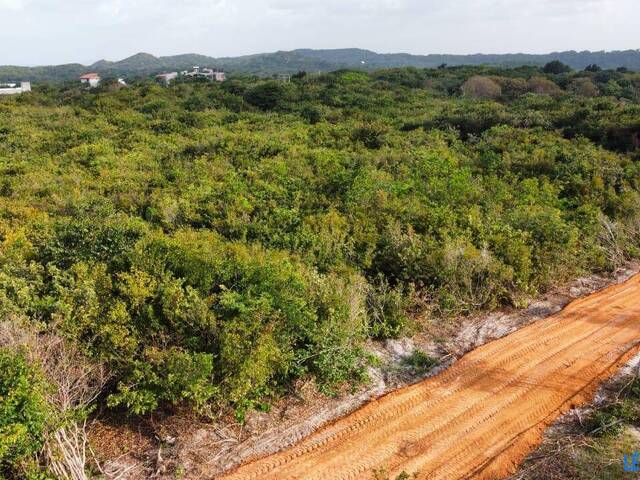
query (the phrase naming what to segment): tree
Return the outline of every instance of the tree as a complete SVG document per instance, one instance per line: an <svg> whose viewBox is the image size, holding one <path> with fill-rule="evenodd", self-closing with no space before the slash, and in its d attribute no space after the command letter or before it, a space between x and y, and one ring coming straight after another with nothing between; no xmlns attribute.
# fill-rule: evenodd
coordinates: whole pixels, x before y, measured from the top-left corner
<svg viewBox="0 0 640 480"><path fill-rule="evenodd" d="M285 102L287 92L284 86L274 81L270 81L258 85L248 90L244 96L246 102L262 110L274 110L282 108Z"/></svg>
<svg viewBox="0 0 640 480"><path fill-rule="evenodd" d="M545 65L543 68L543 72L547 74L560 74L569 72L573 69L567 65L558 60L553 60Z"/></svg>
<svg viewBox="0 0 640 480"><path fill-rule="evenodd" d="M491 79L499 84L502 89L502 93L504 97L510 99L514 99L519 97L527 92L528 88L527 80L523 78L517 77L494 77Z"/></svg>
<svg viewBox="0 0 640 480"><path fill-rule="evenodd" d="M322 117L322 112L316 106L310 105L305 105L300 112L301 117L305 119L308 123L314 125L321 121Z"/></svg>
<svg viewBox="0 0 640 480"><path fill-rule="evenodd" d="M494 99L499 97L502 93L502 89L499 84L490 78L481 76L473 76L462 85L461 89L464 96L476 98L481 98Z"/></svg>
<svg viewBox="0 0 640 480"><path fill-rule="evenodd" d="M596 97L600 94L599 90L595 84L588 78L578 78L573 80L567 89L572 92L576 95L584 97Z"/></svg>
<svg viewBox="0 0 640 480"><path fill-rule="evenodd" d="M544 77L540 76L536 76L531 78L528 82L528 87L531 92L542 95L549 95L553 96L561 94L561 89L553 82Z"/></svg>
<svg viewBox="0 0 640 480"><path fill-rule="evenodd" d="M602 70L602 68L596 64L591 64L586 67L585 66L585 71L590 72L598 72Z"/></svg>

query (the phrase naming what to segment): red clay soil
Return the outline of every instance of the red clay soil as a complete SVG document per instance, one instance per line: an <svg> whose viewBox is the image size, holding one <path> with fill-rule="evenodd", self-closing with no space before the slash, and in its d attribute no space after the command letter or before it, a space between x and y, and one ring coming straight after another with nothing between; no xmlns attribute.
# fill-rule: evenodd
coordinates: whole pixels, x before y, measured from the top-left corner
<svg viewBox="0 0 640 480"><path fill-rule="evenodd" d="M405 471L422 479L500 479L512 474L531 449L538 444L545 428L568 409L590 400L598 386L640 349L640 274L622 284L612 286L590 296L573 302L561 312L488 344L468 354L443 373L418 384L396 391L366 405L352 414L325 427L292 448L245 465L221 478L225 480L259 480L373 479L375 472L384 471L391 479Z"/></svg>

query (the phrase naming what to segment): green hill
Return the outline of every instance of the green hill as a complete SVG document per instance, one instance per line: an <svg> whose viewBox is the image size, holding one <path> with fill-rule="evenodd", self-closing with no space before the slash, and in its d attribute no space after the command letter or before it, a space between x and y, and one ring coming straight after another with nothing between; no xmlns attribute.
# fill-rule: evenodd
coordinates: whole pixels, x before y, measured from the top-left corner
<svg viewBox="0 0 640 480"><path fill-rule="evenodd" d="M118 76L129 77L146 76L166 70L184 70L196 65L222 68L231 73L267 76L277 73L294 73L301 70L310 71L331 71L343 68L356 68L368 70L395 67L405 67L434 68L442 64L453 66L462 65L486 65L512 67L523 65L542 65L553 60L559 60L575 69L582 69L591 64L597 64L606 70L623 67L640 72L640 50L584 52L568 51L540 55L524 54L424 55L414 55L402 53L383 54L361 49L345 49L323 50L300 49L295 51L267 53L236 57L215 58L197 54L157 57L147 53L140 53L116 62L101 60L89 66L75 64L36 67L0 66L0 81L15 80L30 80L36 82L74 80L85 71L95 71L105 76Z"/></svg>

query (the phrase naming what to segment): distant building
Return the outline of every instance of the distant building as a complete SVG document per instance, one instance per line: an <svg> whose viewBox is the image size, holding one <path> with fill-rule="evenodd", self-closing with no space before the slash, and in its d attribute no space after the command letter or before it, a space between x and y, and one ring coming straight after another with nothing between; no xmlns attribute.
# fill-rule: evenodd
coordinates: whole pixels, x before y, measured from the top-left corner
<svg viewBox="0 0 640 480"><path fill-rule="evenodd" d="M178 72L166 72L168 73L163 73L155 76L156 80L163 83L168 86L168 85L178 77Z"/></svg>
<svg viewBox="0 0 640 480"><path fill-rule="evenodd" d="M202 68L202 69L198 66L194 66L192 72L182 72L183 75L189 77L195 77L206 78L211 81L215 81L222 82L226 80L226 76L225 72L217 70L213 70L208 68Z"/></svg>
<svg viewBox="0 0 640 480"><path fill-rule="evenodd" d="M17 86L17 83L4 83L0 84L0 95L6 95L19 94L31 91L31 86L30 82L20 82L20 86Z"/></svg>
<svg viewBox="0 0 640 480"><path fill-rule="evenodd" d="M221 71L214 71L212 72L211 72L213 76L213 80L217 81L218 82L223 82L226 80L226 76L225 72Z"/></svg>
<svg viewBox="0 0 640 480"><path fill-rule="evenodd" d="M80 78L81 83L86 84L91 88L94 88L98 86L101 80L100 76L96 73L87 73L83 75Z"/></svg>

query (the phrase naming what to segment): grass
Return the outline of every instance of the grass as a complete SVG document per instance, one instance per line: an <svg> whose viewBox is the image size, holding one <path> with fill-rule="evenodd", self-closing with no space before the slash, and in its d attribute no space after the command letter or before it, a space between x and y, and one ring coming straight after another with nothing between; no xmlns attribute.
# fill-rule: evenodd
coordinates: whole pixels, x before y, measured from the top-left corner
<svg viewBox="0 0 640 480"><path fill-rule="evenodd" d="M411 371L412 374L419 376L424 375L439 364L439 360L418 349L414 349L412 353L403 359L402 363L404 367Z"/></svg>

